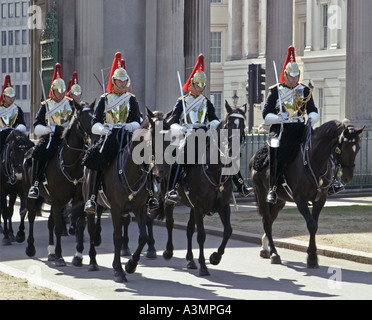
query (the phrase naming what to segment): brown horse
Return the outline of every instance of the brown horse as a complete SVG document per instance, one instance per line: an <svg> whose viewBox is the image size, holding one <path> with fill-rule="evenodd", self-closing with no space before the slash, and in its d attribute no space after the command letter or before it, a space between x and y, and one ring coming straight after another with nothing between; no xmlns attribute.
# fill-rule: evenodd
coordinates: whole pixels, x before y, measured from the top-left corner
<svg viewBox="0 0 372 320"><path fill-rule="evenodd" d="M232 229L230 221L230 205L233 188L231 175L223 173L227 163L224 163L222 154L228 155L231 151L233 138L237 138L241 145L244 138L245 118L246 109L232 109L226 101L225 106L227 113L216 130L219 138L221 133L224 129L228 133L225 141L218 139L210 138L206 151L207 159L205 163L192 165L186 169L186 175L180 184L179 191L182 203L191 208L187 229L187 253L186 257L188 269L198 269L193 259L192 244L192 238L195 231L195 224L197 228L197 239L199 246L199 263L200 265L199 276L207 276L210 275L205 262L204 251L204 244L206 237L203 220L206 215L219 214L223 227L223 239L217 251L210 256L210 263L214 265L218 265L224 253L226 245L232 233ZM154 213L159 220L165 216L168 235L168 239L163 256L166 259L170 259L173 255L173 242L172 238L173 222L173 214L174 204L166 204L161 202L159 211ZM210 151L215 146L219 154L218 161L211 161L208 156ZM167 170L165 165L161 165L157 170L164 176ZM166 184L166 179L162 179L163 189ZM239 137L235 136L236 132L239 132Z"/></svg>
<svg viewBox="0 0 372 320"><path fill-rule="evenodd" d="M154 121L155 116L151 111L147 109L147 115L139 130L134 131L132 139L125 147L121 149L116 157L102 173L102 182L103 190L111 210L111 214L114 231L114 257L113 261L114 277L115 282L121 283L127 281L126 276L121 264L121 259L120 255L123 241L122 232L123 225L128 224L128 216L129 212L133 212L136 218L139 228L139 236L138 245L130 260L126 263L125 270L130 274L135 272L142 251L149 238L147 231L147 224L148 220L147 211L147 205L148 193L147 186L153 167L153 158L155 155L155 134L160 134L155 132L156 122L162 122L161 129L166 130L168 126L162 121L158 120ZM90 247L89 251L90 261L89 270L94 271L98 270L94 240L96 235L96 226L93 215L88 215L88 231L90 238ZM149 163L145 162L140 163L136 160L135 155L136 148L141 144L148 144L151 146L146 150L151 152ZM98 200L101 207L106 206L102 199L101 195Z"/></svg>
<svg viewBox="0 0 372 320"><path fill-rule="evenodd" d="M12 224L13 209L18 195L20 198L20 207L21 223L24 223L24 216L22 212L25 208L25 199L22 190L22 167L25 155L28 150L34 146L27 136L21 132L16 130L11 130L6 140L1 157L0 170L0 186L1 190L0 203L0 215L2 215L4 222L3 235L4 233L3 245L10 245L14 238ZM24 241L24 233L18 232L16 239L18 243Z"/></svg>
<svg viewBox="0 0 372 320"><path fill-rule="evenodd" d="M361 135L364 129L357 129L353 126L334 120L326 123L315 129L310 138L302 146L294 161L285 165L283 169L283 175L289 188L284 188L282 184L277 188L278 200L276 204L272 205L266 202L266 198L269 187L269 169L267 165L260 168L255 165L255 160L259 153L258 151L252 158L249 165L250 175L253 182L259 213L263 218L263 227L265 233L263 237L263 247L260 255L264 258L271 258L271 264L281 264L281 260L275 247L272 235L272 225L278 215L279 211L284 208L286 201L295 202L299 211L305 219L310 236L307 262L308 268L317 268L318 264L316 243L315 238L318 227L318 217L327 199L327 193L332 181L332 167L330 163L331 155L334 155L334 160L342 176L343 183L348 184L352 179L355 166L355 158L360 148L359 144ZM309 209L309 202L312 202L312 213Z"/></svg>
<svg viewBox="0 0 372 320"><path fill-rule="evenodd" d="M63 141L57 152L47 164L45 170L45 175L47 183L47 189L44 185L40 186L40 197L36 199L27 198L26 205L28 211L29 225L29 235L27 241L26 254L31 257L36 254L33 232L34 228L34 221L37 214L40 214L42 204L46 200L51 204L51 212L48 225L49 233L48 260L54 260L57 266L65 266L66 264L62 256L61 238L62 232L62 212L70 202L73 206L83 201L82 190L82 182L84 166L82 164L82 158L85 152L91 133L91 121L93 113L94 102L89 106L84 108L76 105L73 117L70 122L69 127L64 130L63 137ZM24 167L24 193L27 194L30 186L31 168L26 160ZM55 230L56 242L55 251L54 248L54 241L53 230Z"/></svg>

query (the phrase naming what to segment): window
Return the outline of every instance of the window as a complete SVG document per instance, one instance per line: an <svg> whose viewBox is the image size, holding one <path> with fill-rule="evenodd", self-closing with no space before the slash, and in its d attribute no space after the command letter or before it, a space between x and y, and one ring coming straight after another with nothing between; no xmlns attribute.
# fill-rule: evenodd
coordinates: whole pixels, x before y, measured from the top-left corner
<svg viewBox="0 0 372 320"><path fill-rule="evenodd" d="M1 4L1 15L2 19L5 19L6 18L7 4Z"/></svg>
<svg viewBox="0 0 372 320"><path fill-rule="evenodd" d="M23 17L27 17L28 15L28 7L29 7L27 2L22 2L22 15Z"/></svg>
<svg viewBox="0 0 372 320"><path fill-rule="evenodd" d="M15 5L15 17L18 18L20 17L21 13L21 4L20 2L16 2Z"/></svg>
<svg viewBox="0 0 372 320"><path fill-rule="evenodd" d="M27 92L27 85L22 85L22 100L27 100L27 95L28 97Z"/></svg>
<svg viewBox="0 0 372 320"><path fill-rule="evenodd" d="M25 57L23 58L22 59L22 72L27 72L27 58Z"/></svg>
<svg viewBox="0 0 372 320"><path fill-rule="evenodd" d="M18 73L19 73L21 68L20 67L20 58L15 58L15 72Z"/></svg>
<svg viewBox="0 0 372 320"><path fill-rule="evenodd" d="M14 8L13 3L9 3L8 6L8 18L13 18L14 16Z"/></svg>
<svg viewBox="0 0 372 320"><path fill-rule="evenodd" d="M22 30L22 45L27 45L28 43L28 31L26 30Z"/></svg>
<svg viewBox="0 0 372 320"><path fill-rule="evenodd" d="M13 58L9 58L8 61L8 73L13 73Z"/></svg>
<svg viewBox="0 0 372 320"><path fill-rule="evenodd" d="M7 73L7 71L6 64L7 66L6 62L6 58L2 58L2 70L1 68L2 72L3 73Z"/></svg>
<svg viewBox="0 0 372 320"><path fill-rule="evenodd" d="M221 41L222 36L221 32L211 32L211 63L221 63L222 59L222 39Z"/></svg>
<svg viewBox="0 0 372 320"><path fill-rule="evenodd" d="M20 85L16 85L15 87L16 95L16 99L19 100L20 100L21 96L20 95L21 91L20 93Z"/></svg>
<svg viewBox="0 0 372 320"><path fill-rule="evenodd" d="M222 0L211 0L211 4L212 3L222 4Z"/></svg>
<svg viewBox="0 0 372 320"><path fill-rule="evenodd" d="M210 95L210 99L215 108L215 110L217 117L222 118L222 92L211 92Z"/></svg>
<svg viewBox="0 0 372 320"><path fill-rule="evenodd" d="M16 30L15 33L15 45L20 45L21 43L21 34L20 30Z"/></svg>
<svg viewBox="0 0 372 320"><path fill-rule="evenodd" d="M10 46L14 44L13 35L13 31L8 31L8 45Z"/></svg>
<svg viewBox="0 0 372 320"><path fill-rule="evenodd" d="M325 50L328 48L328 5L323 5L322 8L322 49Z"/></svg>
<svg viewBox="0 0 372 320"><path fill-rule="evenodd" d="M7 42L7 35L6 31L2 31L1 34L1 38L2 46L6 46Z"/></svg>

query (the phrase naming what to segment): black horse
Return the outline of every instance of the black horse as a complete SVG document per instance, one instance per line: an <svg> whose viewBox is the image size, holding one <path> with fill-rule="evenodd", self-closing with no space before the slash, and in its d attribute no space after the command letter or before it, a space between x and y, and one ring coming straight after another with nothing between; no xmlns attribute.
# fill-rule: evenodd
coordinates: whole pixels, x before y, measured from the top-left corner
<svg viewBox="0 0 372 320"><path fill-rule="evenodd" d="M206 145L205 159L204 164L195 164L186 168L185 176L182 180L179 189L182 203L191 208L187 229L187 253L186 257L188 269L198 269L193 259L192 246L192 238L195 231L195 224L197 227L197 239L199 246L199 263L200 265L199 276L207 276L210 275L205 262L204 251L204 244L206 237L203 220L206 215L219 214L223 227L223 239L217 251L210 256L210 263L214 265L218 265L224 253L226 245L232 233L232 229L230 221L230 203L233 190L232 179L233 172L226 168L226 159L224 160L224 156L230 155L234 138L241 144L244 138L245 120L246 106L244 110L237 108L233 110L226 101L225 106L227 113L216 130L217 135L210 137L209 141ZM173 244L172 233L174 220L173 215L174 205L161 202L161 208L165 211L159 210L153 214L158 218L166 217L166 226L168 233L168 239L163 256L166 259L170 259L173 255ZM218 153L218 161L210 161L211 151L214 148ZM158 170L161 176L166 176L167 169L163 164ZM224 131L228 133L224 141L220 139L220 133ZM162 181L163 190L167 183L165 178ZM239 160L240 152L237 157L234 161Z"/></svg>
<svg viewBox="0 0 372 320"><path fill-rule="evenodd" d="M82 164L82 159L91 135L91 121L93 113L94 101L89 107L83 107L76 104L74 114L69 125L63 132L63 141L57 152L47 164L45 170L45 178L47 182L47 187L40 185L40 192L41 196L37 199L33 199L27 198L26 205L28 211L29 225L29 235L27 241L26 254L31 257L36 254L34 243L34 221L37 214L40 214L41 208L44 201L48 201L51 206L51 213L48 224L49 234L48 260L55 261L56 266L66 266L65 262L62 256L61 238L62 232L62 212L69 203L73 206L83 201L82 191L83 173L84 167ZM24 167L24 192L26 195L30 186L31 168L26 160ZM56 240L56 245L54 248L54 239L53 230L55 230ZM78 246L76 251L80 252Z"/></svg>
<svg viewBox="0 0 372 320"><path fill-rule="evenodd" d="M275 247L272 235L272 225L279 213L285 205L286 201L295 202L298 209L305 219L310 236L308 251L307 266L311 268L317 268L318 264L316 243L315 238L318 227L318 217L327 199L327 193L332 181L332 167L330 160L332 154L342 176L343 183L348 184L352 179L355 166L355 158L360 148L359 144L361 135L364 129L357 129L352 125L333 120L326 123L315 129L310 138L305 141L293 162L284 165L282 180L284 185L290 186L285 189L282 184L277 188L278 200L275 205L267 204L266 197L269 186L269 166L258 166L254 159L262 157L258 151L249 162L250 175L252 179L259 212L263 219L264 235L262 239L263 248L260 254L263 258L271 258L271 264L281 264L281 260ZM312 213L309 209L310 201L312 205Z"/></svg>
<svg viewBox="0 0 372 320"><path fill-rule="evenodd" d="M4 220L4 224L3 235L4 233L3 245L10 245L15 238L14 237L12 225L12 217L17 196L20 196L20 208L21 222L24 222L25 199L22 190L22 167L25 155L28 150L34 146L27 136L21 132L16 130L12 130L5 140L5 143L1 157L0 172L0 185L1 189L0 206L0 212ZM19 232L16 239L18 243L24 241L24 233ZM7 201L7 196L9 196L9 201Z"/></svg>
<svg viewBox="0 0 372 320"><path fill-rule="evenodd" d="M129 212L133 212L136 218L139 228L139 235L138 246L132 257L127 263L125 269L130 274L135 272L142 251L148 240L147 225L148 220L147 213L147 207L148 191L146 187L150 177L153 166L153 160L155 144L155 134L156 122L152 119L156 116L149 110L147 110L147 115L145 120L139 129L134 132L132 139L118 154L106 169L102 172L102 183L104 195L110 208L114 230L114 256L113 265L115 282L123 283L127 281L126 276L121 264L120 255L123 241L122 230L123 225L128 224L130 220L128 218ZM92 215L88 215L88 230L90 237L90 247L89 251L90 261L89 270L94 271L99 269L96 261L96 253L94 240L96 235L96 224ZM151 154L148 162L144 163L137 162L134 154L136 149L141 144L150 144L147 150L151 150ZM107 206L102 200L102 195L100 195L98 200L101 207ZM160 127L164 128L164 124Z"/></svg>

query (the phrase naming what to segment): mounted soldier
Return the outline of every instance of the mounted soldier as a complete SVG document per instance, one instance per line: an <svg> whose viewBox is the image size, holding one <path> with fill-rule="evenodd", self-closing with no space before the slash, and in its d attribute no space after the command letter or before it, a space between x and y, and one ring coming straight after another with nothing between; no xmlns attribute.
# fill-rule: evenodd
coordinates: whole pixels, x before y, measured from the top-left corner
<svg viewBox="0 0 372 320"><path fill-rule="evenodd" d="M5 78L3 89L0 98L0 156L7 137L11 133L13 129L17 130L23 133L27 133L27 130L24 118L24 112L19 106L15 104L16 93L11 84L11 78L9 74Z"/></svg>
<svg viewBox="0 0 372 320"><path fill-rule="evenodd" d="M185 96L179 98L174 108L169 121L172 125L173 130L186 133L188 130L201 128L208 124L208 128L216 129L220 123L215 111L215 109L211 101L206 97L203 94L207 81L207 77L204 71L204 55L200 53L196 64L188 80L183 87L183 91L188 92ZM183 161L176 161L171 167L168 185L168 191L165 198L166 203L176 203L180 198L177 190L182 172L184 167ZM245 197L249 195L252 190L245 184L240 172L232 178L237 187L240 194ZM186 140L181 146L186 154Z"/></svg>
<svg viewBox="0 0 372 320"><path fill-rule="evenodd" d="M34 120L34 132L40 139L32 154L32 183L27 196L32 199L37 199L39 196L39 184L43 176L45 165L54 155L62 142L62 134L64 130L68 125L74 112L72 99L65 95L66 90L66 86L62 76L62 71L61 66L58 62L55 66L52 82L49 93L49 99L42 102L41 106ZM44 100L46 98L44 92Z"/></svg>
<svg viewBox="0 0 372 320"><path fill-rule="evenodd" d="M120 52L116 52L106 93L102 95L95 110L92 122L92 133L101 137L99 141L87 151L84 161L85 166L89 169L88 182L88 192L89 198L85 205L84 211L88 214L96 214L97 206L96 200L101 180L101 173L115 157L121 148L122 150L130 140L134 131L140 127L141 117L138 103L135 95L129 92L131 85L131 80L126 70L124 61ZM157 204L157 200L151 195L148 203L149 207Z"/></svg>
<svg viewBox="0 0 372 320"><path fill-rule="evenodd" d="M82 89L78 82L78 74L77 72L73 72L72 78L69 82L67 92L66 90L66 95L70 98L72 99L72 103L75 105L79 105L83 107L85 106L89 106L89 104L85 101L81 99L82 97Z"/></svg>

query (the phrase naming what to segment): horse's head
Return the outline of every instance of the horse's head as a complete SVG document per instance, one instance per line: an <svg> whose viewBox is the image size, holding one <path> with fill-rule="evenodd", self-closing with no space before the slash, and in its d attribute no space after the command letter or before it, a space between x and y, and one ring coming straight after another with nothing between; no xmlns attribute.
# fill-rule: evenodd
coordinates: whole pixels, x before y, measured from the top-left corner
<svg viewBox="0 0 372 320"><path fill-rule="evenodd" d="M336 166L338 166L339 170L339 175L341 176L342 182L346 184L350 183L353 178L354 171L355 165L355 159L360 149L360 137L363 132L365 128L357 129L352 125L348 124L344 124L344 129L339 137L334 153L334 158Z"/></svg>
<svg viewBox="0 0 372 320"><path fill-rule="evenodd" d="M7 144L5 155L8 159L4 159L7 165L7 169L10 179L14 181L17 180L22 180L22 170L24 158L27 151L35 145L29 140L29 139L26 135L19 131L13 130L6 140Z"/></svg>

